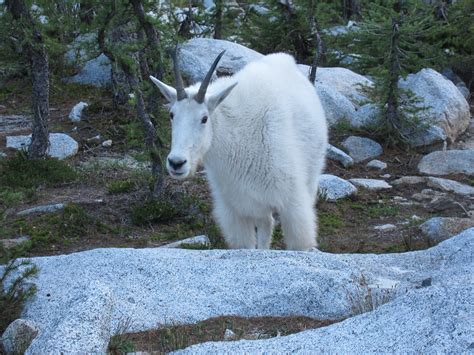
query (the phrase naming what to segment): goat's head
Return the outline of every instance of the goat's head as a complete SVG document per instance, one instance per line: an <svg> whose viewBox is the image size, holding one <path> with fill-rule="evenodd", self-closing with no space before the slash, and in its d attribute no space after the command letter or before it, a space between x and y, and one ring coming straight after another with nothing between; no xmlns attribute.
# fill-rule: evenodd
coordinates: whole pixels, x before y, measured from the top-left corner
<svg viewBox="0 0 474 355"><path fill-rule="evenodd" d="M200 163L211 146L212 136L212 116L215 109L227 96L235 86L236 82L219 91L210 95L205 95L214 71L224 52L221 52L214 62L201 84L198 93L192 97L189 97L183 86L183 81L179 70L176 49L172 55L176 85L176 89L151 76L151 80L153 81L170 104L170 117L172 124L172 147L167 159L167 168L172 178L183 179L193 174Z"/></svg>

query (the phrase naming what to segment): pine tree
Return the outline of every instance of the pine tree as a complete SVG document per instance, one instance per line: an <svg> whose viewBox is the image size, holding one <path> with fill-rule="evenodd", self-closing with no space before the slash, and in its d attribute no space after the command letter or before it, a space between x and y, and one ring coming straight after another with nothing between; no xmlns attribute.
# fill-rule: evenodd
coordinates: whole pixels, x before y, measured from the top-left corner
<svg viewBox="0 0 474 355"><path fill-rule="evenodd" d="M45 157L49 144L48 120L49 114L49 70L48 57L45 46L43 36L38 25L33 18L28 7L24 0L7 0L5 4L8 11L11 16L11 22L15 32L14 37L17 37L22 44L23 53L29 62L29 66L33 89L32 92L32 111L33 115L32 134L31 142L28 148L28 157L31 159L37 159Z"/></svg>
<svg viewBox="0 0 474 355"><path fill-rule="evenodd" d="M376 83L372 93L380 105L380 110L382 114L382 124L375 132L392 144L402 143L410 144L409 137L423 129L419 118L422 108L416 104L420 101L410 93L398 89L398 80L409 73L416 72L422 68L429 67L440 69L445 61L445 57L441 49L441 43L432 41L434 31L439 31L436 27L432 9L418 0L391 0L374 2L362 12L363 19L356 30L350 31L345 35L338 37L340 50L351 54L355 59L351 65L355 70L371 75Z"/></svg>

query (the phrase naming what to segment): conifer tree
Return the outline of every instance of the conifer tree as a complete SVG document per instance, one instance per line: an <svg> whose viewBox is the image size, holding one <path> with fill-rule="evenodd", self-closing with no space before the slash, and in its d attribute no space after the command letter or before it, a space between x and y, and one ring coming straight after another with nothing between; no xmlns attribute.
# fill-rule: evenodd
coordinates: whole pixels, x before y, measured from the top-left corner
<svg viewBox="0 0 474 355"><path fill-rule="evenodd" d="M33 18L27 5L24 0L7 0L5 4L8 11L11 16L12 26L15 32L13 36L17 38L22 44L23 55L27 57L33 87L32 94L32 111L33 115L32 130L32 137L31 142L28 148L28 158L32 159L36 159L45 157L49 143L48 121L49 113L49 70L48 57L45 46L43 36L38 25Z"/></svg>

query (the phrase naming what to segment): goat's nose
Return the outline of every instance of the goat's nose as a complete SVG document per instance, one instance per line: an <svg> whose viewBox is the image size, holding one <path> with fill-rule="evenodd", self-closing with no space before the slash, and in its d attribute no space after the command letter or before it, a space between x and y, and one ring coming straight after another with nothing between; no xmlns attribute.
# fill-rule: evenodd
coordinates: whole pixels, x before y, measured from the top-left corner
<svg viewBox="0 0 474 355"><path fill-rule="evenodd" d="M176 170L180 169L187 161L187 160L176 159L172 159L168 158L168 161L171 167Z"/></svg>

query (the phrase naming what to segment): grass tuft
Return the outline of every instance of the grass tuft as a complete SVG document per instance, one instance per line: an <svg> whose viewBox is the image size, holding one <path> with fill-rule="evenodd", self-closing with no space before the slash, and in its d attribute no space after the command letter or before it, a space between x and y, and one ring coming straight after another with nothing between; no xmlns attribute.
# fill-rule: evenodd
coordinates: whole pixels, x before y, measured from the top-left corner
<svg viewBox="0 0 474 355"><path fill-rule="evenodd" d="M174 219L180 215L179 211L171 202L166 200L162 201L158 201L150 200L143 204L135 205L132 209L132 222L136 225L142 225L150 223L166 222Z"/></svg>

